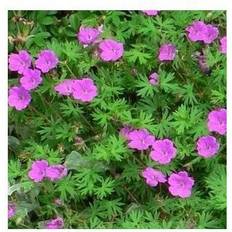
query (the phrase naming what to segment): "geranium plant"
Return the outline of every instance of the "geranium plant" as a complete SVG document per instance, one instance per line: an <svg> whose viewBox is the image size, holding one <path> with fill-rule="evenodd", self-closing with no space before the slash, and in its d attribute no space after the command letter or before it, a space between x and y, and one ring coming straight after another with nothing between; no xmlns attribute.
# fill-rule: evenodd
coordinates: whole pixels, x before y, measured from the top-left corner
<svg viewBox="0 0 232 232"><path fill-rule="evenodd" d="M75 228L226 228L226 16L225 11L167 11L147 10L145 11L9 11L9 100L9 193L8 214L9 228L45 228L52 229Z"/></svg>

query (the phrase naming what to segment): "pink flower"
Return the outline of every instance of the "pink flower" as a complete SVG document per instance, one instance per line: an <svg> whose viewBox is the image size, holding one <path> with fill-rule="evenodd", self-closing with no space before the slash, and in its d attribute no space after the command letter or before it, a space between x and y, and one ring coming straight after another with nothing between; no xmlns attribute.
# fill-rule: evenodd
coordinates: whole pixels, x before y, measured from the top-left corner
<svg viewBox="0 0 232 232"><path fill-rule="evenodd" d="M42 81L41 72L39 70L35 69L34 70L32 69L27 69L23 72L23 76L20 78L20 82L22 86L23 87L27 90L32 90L38 87L38 85L42 83Z"/></svg>
<svg viewBox="0 0 232 232"><path fill-rule="evenodd" d="M170 163L172 159L176 156L176 149L172 141L168 139L163 139L161 140L157 140L153 143L152 148L152 150L150 154L151 159L161 164L166 164Z"/></svg>
<svg viewBox="0 0 232 232"><path fill-rule="evenodd" d="M52 181L55 181L60 179L67 175L67 168L63 165L51 165L46 168L46 177Z"/></svg>
<svg viewBox="0 0 232 232"><path fill-rule="evenodd" d="M58 58L55 53L51 50L42 50L38 56L37 61L36 59L35 64L36 68L40 69L43 73L47 73L48 72L52 69L56 67L59 61Z"/></svg>
<svg viewBox="0 0 232 232"><path fill-rule="evenodd" d="M29 92L29 91L24 88L20 86L21 87L13 87L9 89L9 93L8 100L9 106L14 107L15 107L15 109L20 111L24 109L29 105L31 100L31 96Z"/></svg>
<svg viewBox="0 0 232 232"><path fill-rule="evenodd" d="M131 141L128 144L129 147L134 149L141 150L145 150L149 148L154 142L154 136L150 135L148 131L145 129L140 129L138 130L134 130L130 132L129 131L128 138Z"/></svg>
<svg viewBox="0 0 232 232"><path fill-rule="evenodd" d="M47 230L48 229L62 229L64 227L64 223L63 218L59 217L52 219L47 222L45 226Z"/></svg>
<svg viewBox="0 0 232 232"><path fill-rule="evenodd" d="M13 203L8 203L8 219L12 218L14 216L16 212L16 205Z"/></svg>
<svg viewBox="0 0 232 232"><path fill-rule="evenodd" d="M225 36L221 38L220 41L220 51L222 54L226 54L227 50L227 37Z"/></svg>
<svg viewBox="0 0 232 232"><path fill-rule="evenodd" d="M73 92L73 86L76 80L71 79L67 79L63 81L55 86L55 88L54 88L56 92L57 92L61 95L68 96L72 94Z"/></svg>
<svg viewBox="0 0 232 232"><path fill-rule="evenodd" d="M204 157L207 158L211 157L217 154L217 153L219 149L220 145L215 137L211 136L203 136L199 138L197 142L197 150L199 155Z"/></svg>
<svg viewBox="0 0 232 232"><path fill-rule="evenodd" d="M158 15L159 11L155 10L143 10L142 12L147 15L150 16L154 16Z"/></svg>
<svg viewBox="0 0 232 232"><path fill-rule="evenodd" d="M176 53L176 49L174 45L170 43L166 43L168 44L164 44L160 47L159 52L159 57L158 57L160 61L171 61L175 59Z"/></svg>
<svg viewBox="0 0 232 232"><path fill-rule="evenodd" d="M186 30L188 33L188 35L187 35L190 40L195 42L196 41L202 41L207 44L209 44L213 42L217 37L219 33L218 29L212 25L210 24L206 24L202 21L196 21L186 28Z"/></svg>
<svg viewBox="0 0 232 232"><path fill-rule="evenodd" d="M207 124L208 126L208 130L211 132L216 132L222 135L226 134L227 126L227 113L226 109L222 108L220 109L211 111L208 115L208 120Z"/></svg>
<svg viewBox="0 0 232 232"><path fill-rule="evenodd" d="M99 48L99 52L100 58L104 61L115 61L119 59L123 56L124 50L123 44L114 40L110 39L106 39L101 42L100 41Z"/></svg>
<svg viewBox="0 0 232 232"><path fill-rule="evenodd" d="M158 85L159 81L159 77L157 73L156 72L152 73L149 77L149 83L152 85Z"/></svg>
<svg viewBox="0 0 232 232"><path fill-rule="evenodd" d="M161 172L150 167L148 167L143 170L142 175L145 179L147 184L151 186L152 187L154 187L158 185L158 183L162 183L166 182L166 176Z"/></svg>
<svg viewBox="0 0 232 232"><path fill-rule="evenodd" d="M89 102L93 100L97 95L97 88L92 79L88 78L82 78L84 79L76 80L73 86L73 90L72 94L74 98L74 99L79 100L83 102Z"/></svg>
<svg viewBox="0 0 232 232"><path fill-rule="evenodd" d="M28 175L30 178L31 179L35 182L41 182L46 176L46 170L48 166L48 162L45 160L36 160L38 161L34 161L28 174Z"/></svg>
<svg viewBox="0 0 232 232"><path fill-rule="evenodd" d="M30 55L27 51L23 50L22 50L17 53L19 54L14 53L10 54L9 57L9 69L12 71L16 71L20 74L21 74L27 69L31 66L32 60L31 56Z"/></svg>
<svg viewBox="0 0 232 232"><path fill-rule="evenodd" d="M100 31L98 29L89 27L83 27L81 26L77 35L77 37L80 43L84 45L89 45L95 42L95 41L98 37L100 35Z"/></svg>
<svg viewBox="0 0 232 232"><path fill-rule="evenodd" d="M128 126L124 126L126 127L121 128L119 133L124 139L129 140L129 134L132 130L133 132L133 128Z"/></svg>
<svg viewBox="0 0 232 232"><path fill-rule="evenodd" d="M191 177L189 177L187 172L185 171L179 171L181 172L171 174L169 178L168 179L169 188L169 192L174 196L178 196L182 198L186 198L191 196L191 191L194 184L194 179Z"/></svg>

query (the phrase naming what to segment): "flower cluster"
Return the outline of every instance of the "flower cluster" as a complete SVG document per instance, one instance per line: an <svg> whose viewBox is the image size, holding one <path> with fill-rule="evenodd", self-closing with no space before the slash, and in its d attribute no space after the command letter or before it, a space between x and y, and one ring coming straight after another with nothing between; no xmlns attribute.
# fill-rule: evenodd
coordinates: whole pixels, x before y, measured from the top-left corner
<svg viewBox="0 0 232 232"><path fill-rule="evenodd" d="M35 89L41 84L43 80L41 76L41 72L46 73L57 66L58 62L58 59L54 52L50 50L45 50L41 51L34 63L34 67L31 67L33 59L27 51L22 50L18 52L18 54L14 53L9 55L9 70L13 71L17 71L18 73L22 75L19 81L21 86L14 86L9 89L9 95L8 99L9 105L19 111L25 109L29 105L31 101L31 97L30 92Z"/></svg>
<svg viewBox="0 0 232 232"><path fill-rule="evenodd" d="M40 182L44 180L46 178L52 181L55 181L61 179L65 176L66 176L68 171L66 167L63 165L49 165L47 161L45 160L36 160L38 161L34 161L28 173L29 178L33 180L35 182Z"/></svg>
<svg viewBox="0 0 232 232"><path fill-rule="evenodd" d="M168 181L169 187L168 189L172 196L178 196L182 198L186 198L191 196L191 193L194 182L193 178L188 176L188 173L185 171L181 171L177 173L173 173L168 177ZM156 187L159 183L165 183L167 180L166 176L163 173L158 170L154 169L150 167L148 167L143 170L142 175L145 179L145 181L148 185L152 187Z"/></svg>
<svg viewBox="0 0 232 232"><path fill-rule="evenodd" d="M124 51L124 47L123 44L115 40L111 39L103 39L105 40L100 39L100 35L102 31L102 30L99 26L98 28L86 27L81 26L77 35L77 40L78 38L79 43L83 44L85 47L89 45L96 44L97 48L96 54L101 58L101 60L108 62L111 61L116 61L120 59L123 55ZM97 40L99 38L99 42Z"/></svg>
<svg viewBox="0 0 232 232"><path fill-rule="evenodd" d="M141 151L147 150L147 149L151 148L150 157L153 160L159 163L160 164L169 164L171 161L176 155L176 149L173 143L170 139L162 139L158 140L145 129L134 129L131 127L127 126L122 128L121 128L120 132L121 136L125 138L128 142L128 147L134 149Z"/></svg>
<svg viewBox="0 0 232 232"><path fill-rule="evenodd" d="M215 132L221 135L225 135L226 131L227 116L227 112L226 109L222 108L220 109L211 111L208 115L208 119L207 123L208 129L211 132ZM215 137L210 135L206 135L208 136L203 136L198 139L197 141L196 148L199 155L203 157L208 158L213 156L217 154L220 147L219 143Z"/></svg>
<svg viewBox="0 0 232 232"><path fill-rule="evenodd" d="M67 96L71 96L75 99L82 102L89 102L93 100L97 95L97 88L93 81L90 77L85 77L87 78L77 79L67 79L60 83L55 86L55 91L56 91L61 95Z"/></svg>
<svg viewBox="0 0 232 232"><path fill-rule="evenodd" d="M194 41L192 42L200 41L205 42L203 43L209 44L213 42L218 36L219 33L218 28L210 24L206 24L202 21L196 21L186 28L186 30L188 33L187 37L188 35L189 40Z"/></svg>

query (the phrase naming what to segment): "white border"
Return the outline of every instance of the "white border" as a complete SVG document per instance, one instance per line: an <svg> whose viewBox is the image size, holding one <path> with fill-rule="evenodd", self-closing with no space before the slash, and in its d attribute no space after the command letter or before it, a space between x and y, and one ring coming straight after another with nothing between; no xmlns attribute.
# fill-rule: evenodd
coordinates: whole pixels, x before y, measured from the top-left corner
<svg viewBox="0 0 232 232"><path fill-rule="evenodd" d="M86 10L143 10L147 9L168 10L227 10L227 29L228 43L227 64L228 69L227 80L228 91L227 96L228 121L227 146L227 197L227 230L231 230L232 200L232 196L231 192L232 188L232 141L231 143L232 135L232 101L232 91L229 90L232 86L232 77L231 73L232 59L231 55L232 48L231 44L232 26L232 9L230 0L150 0L81 0L32 0L2 0L0 4L0 14L1 18L0 23L0 49L1 53L0 58L0 110L0 165L1 163L0 172L0 219L1 217L0 231L7 231L8 223L5 215L7 215L7 156L7 126L8 122L7 115L7 72L8 74L7 65L8 48L7 45L7 11L10 10ZM65 229L63 230L56 230L59 231L72 231L69 229ZM35 231L33 228L26 231ZM111 228L106 231L113 231ZM15 229L10 231L19 231ZM46 232L51 230L42 230ZM124 229L120 231L128 231ZM175 229L171 231L179 231ZM144 228L142 231L147 231ZM187 229L181 231L188 231ZM196 231L195 229L190 231ZM134 231L133 229L129 231Z"/></svg>

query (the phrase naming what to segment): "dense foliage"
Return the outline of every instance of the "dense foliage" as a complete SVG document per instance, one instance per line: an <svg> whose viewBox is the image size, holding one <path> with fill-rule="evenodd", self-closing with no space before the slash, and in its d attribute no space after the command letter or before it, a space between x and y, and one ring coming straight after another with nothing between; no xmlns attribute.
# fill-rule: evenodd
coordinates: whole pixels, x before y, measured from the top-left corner
<svg viewBox="0 0 232 232"><path fill-rule="evenodd" d="M226 55L220 52L220 38L226 34L226 14L221 11L161 11L155 16L150 16L141 11L14 11L9 11L9 55L25 49L34 59L43 49L50 49L56 54L59 60L57 67L42 75L43 82L31 92L31 101L27 108L19 111L9 106L9 202L14 205L16 213L9 221L9 228L43 228L48 220L59 217L64 219L64 228L226 228L226 136L207 130L207 118L210 111L220 108L226 108ZM150 148L142 151L129 148L127 139L120 134L120 129L127 126L137 129L145 129L157 139L169 138L176 147L176 155L169 164L162 165L150 158ZM77 33L82 25L101 29L101 38L111 38L124 44L124 52L122 58L112 62L105 62L96 55L95 45L84 46L77 40ZM141 174L146 167L153 167L169 177L173 172L186 171L194 180L191 196L187 198L176 197L169 193L167 182L153 187L149 186ZM71 97L59 95L53 88L66 79L75 78L79 79L86 76L91 77L97 87L97 96L86 104ZM51 165L64 164L69 172L57 181L44 180L36 183L27 175L35 160L45 160ZM197 20L216 25L219 31L218 38L210 44L192 41L186 37L186 28ZM198 138L207 135L214 135L221 147L215 156L207 158L198 155L196 148L196 142ZM174 44L177 50L175 60L163 63L158 59L159 47L165 43ZM20 75L9 70L9 87L18 86ZM148 77L153 72L157 73L159 78L158 85L150 84ZM204 64L200 63L198 54L203 54Z"/></svg>

